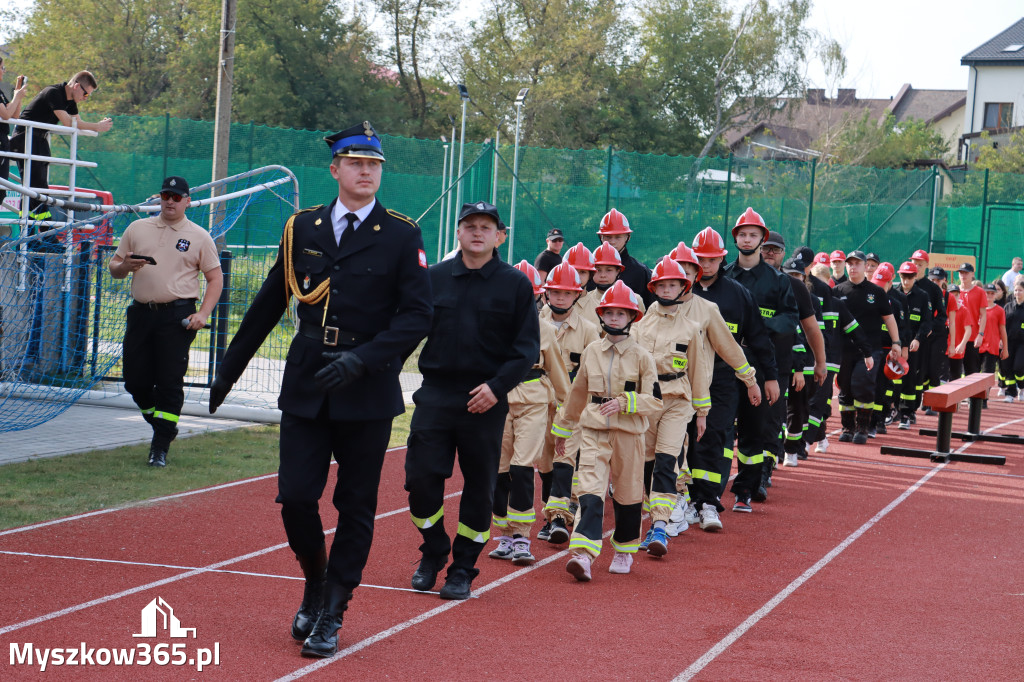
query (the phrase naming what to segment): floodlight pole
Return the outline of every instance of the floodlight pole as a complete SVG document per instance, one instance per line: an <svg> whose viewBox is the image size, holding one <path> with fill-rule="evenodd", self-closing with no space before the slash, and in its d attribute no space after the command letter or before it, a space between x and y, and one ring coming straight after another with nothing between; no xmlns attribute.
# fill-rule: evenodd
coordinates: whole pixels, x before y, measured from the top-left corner
<svg viewBox="0 0 1024 682"><path fill-rule="evenodd" d="M515 235L515 216L519 163L518 157L520 134L521 114L521 110L530 88L521 88L515 100L516 117L512 188L511 197L509 225L508 226L509 234L508 259L510 263L513 259L513 247Z"/></svg>
<svg viewBox="0 0 1024 682"><path fill-rule="evenodd" d="M439 229L436 262L440 262L444 254L443 248L447 244L448 232L448 222L446 212L446 204L443 200L439 209ZM445 194L447 187L447 181L449 157L449 145L443 135L441 139L443 143L443 161L441 178L442 182L442 194Z"/></svg>
<svg viewBox="0 0 1024 682"><path fill-rule="evenodd" d="M214 181L227 177L229 156L234 57L235 53L235 34L237 11L237 0L223 0L220 39L220 44L217 74L217 94L215 110L215 122L212 179ZM223 188L218 185L211 188L211 197L217 196L223 193ZM216 211L210 210L210 230L214 228ZM225 248L225 239L223 235L217 239L219 251Z"/></svg>
<svg viewBox="0 0 1024 682"><path fill-rule="evenodd" d="M462 110L461 131L459 155L457 188L456 199L456 211L460 210L463 202L462 181L464 153L466 116L469 94L467 89L463 83L457 85L462 102Z"/></svg>
<svg viewBox="0 0 1024 682"><path fill-rule="evenodd" d="M446 237L446 241L445 248L455 248L456 239L454 226L451 230L453 240L450 246L447 242L447 236L449 232L449 227L453 225L452 203L452 196L451 189L454 179L454 168L455 138L456 126L454 116L448 115L452 126L451 133L451 143L450 156L448 168L447 193L445 197Z"/></svg>
<svg viewBox="0 0 1024 682"><path fill-rule="evenodd" d="M496 130L496 131L493 155L493 164L494 166L492 188L492 204L497 206L497 194L498 172L498 152L500 137L500 128Z"/></svg>

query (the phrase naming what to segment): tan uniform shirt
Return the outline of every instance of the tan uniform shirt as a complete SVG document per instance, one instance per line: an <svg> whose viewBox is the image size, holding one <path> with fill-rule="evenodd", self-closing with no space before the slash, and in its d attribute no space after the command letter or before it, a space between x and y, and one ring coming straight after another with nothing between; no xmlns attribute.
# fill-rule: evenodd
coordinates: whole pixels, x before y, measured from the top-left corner
<svg viewBox="0 0 1024 682"><path fill-rule="evenodd" d="M599 430L615 430L639 435L646 433L649 425L647 416L662 408L662 400L654 396L657 377L654 360L650 353L639 346L631 336L614 345L607 338L590 344L584 351L579 370L571 388L568 399L556 416L552 431L557 436L568 438L576 426ZM625 398L626 411L606 416L600 414L600 405L593 402L592 398Z"/></svg>
<svg viewBox="0 0 1024 682"><path fill-rule="evenodd" d="M701 365L709 360L702 349L703 336L698 325L681 313L678 305L670 312L656 301L651 306L644 317L633 328L633 334L638 344L649 351L655 359L657 374L662 375L672 375L683 373L680 377L670 380L659 378L662 394L666 396L680 396L690 401L698 416L706 416L711 406L709 386L711 374Z"/></svg>
<svg viewBox="0 0 1024 682"><path fill-rule="evenodd" d="M584 349L591 343L600 339L600 331L597 325L584 317L576 306L570 309L568 317L556 329L551 310L546 305L540 314L541 327L549 324L555 331L555 335L566 371L571 374L577 371Z"/></svg>
<svg viewBox="0 0 1024 682"><path fill-rule="evenodd" d="M126 229L120 240L116 254L126 260L130 252L155 258L156 265L148 264L132 274L131 291L135 300L144 303L164 303L180 299L198 299L200 295L199 275L219 267L220 263L215 244L208 232L185 217L173 224L166 223L160 214L134 221Z"/></svg>
<svg viewBox="0 0 1024 682"><path fill-rule="evenodd" d="M677 310L703 329L704 337L701 347L703 351L701 359L701 370L707 373L709 383L713 372L714 357L716 353L736 371L736 375L748 388L756 383L755 369L749 365L741 346L736 342L728 326L718 309L716 304L693 294L689 300L678 305Z"/></svg>
<svg viewBox="0 0 1024 682"><path fill-rule="evenodd" d="M542 322L540 326L540 352L538 362L533 365L533 370L542 370L546 373L539 378L526 380L520 383L508 393L508 404L547 404L556 401L560 404L565 401L570 389L570 382L556 338L554 326Z"/></svg>

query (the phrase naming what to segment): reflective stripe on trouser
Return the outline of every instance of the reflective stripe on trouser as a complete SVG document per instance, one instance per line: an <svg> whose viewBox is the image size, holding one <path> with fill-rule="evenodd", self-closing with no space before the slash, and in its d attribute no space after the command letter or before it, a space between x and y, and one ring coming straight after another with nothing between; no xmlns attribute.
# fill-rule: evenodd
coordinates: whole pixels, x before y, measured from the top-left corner
<svg viewBox="0 0 1024 682"><path fill-rule="evenodd" d="M532 525L536 520L536 514L534 508L534 495L535 487L533 466L512 465L510 470L511 478L511 484L508 508L508 529L511 534L529 537Z"/></svg>
<svg viewBox="0 0 1024 682"><path fill-rule="evenodd" d="M616 431L604 431L582 428L580 458L578 470L580 511L570 542L570 549L585 551L595 557L600 553L605 497L609 482L613 484L616 515L615 541L624 546L639 538L641 509L643 493L643 444L642 435Z"/></svg>
<svg viewBox="0 0 1024 682"><path fill-rule="evenodd" d="M554 448L556 437L551 432L551 428L557 409L556 405L553 403L548 405L547 422L544 432L544 438L542 451L540 457L534 464L537 468L539 472L544 473L551 471L553 462L555 457Z"/></svg>
<svg viewBox="0 0 1024 682"><path fill-rule="evenodd" d="M808 403L810 394L817 386L810 378L800 391L792 391L788 400L787 411L786 429L784 449L786 453L804 454L806 446L804 439L804 434L808 427Z"/></svg>
<svg viewBox="0 0 1024 682"><path fill-rule="evenodd" d="M840 371L836 378L839 386L839 397L840 409L848 409L858 403L863 407L873 407L875 401L876 379L881 366L881 361L885 353L880 349L872 351L873 367L870 371L865 366L863 358L855 350L844 348Z"/></svg>
<svg viewBox="0 0 1024 682"><path fill-rule="evenodd" d="M726 452L732 453L732 425L735 419L738 401L747 400L746 387L733 375L733 370L722 362L715 362L710 391L712 405L706 419L706 429L701 439L696 440L696 423L693 419L688 426L688 443L686 459L694 480L689 484L690 499L699 510L706 503L721 511L725 510L720 501L722 492L721 481L727 481L732 460L726 457ZM763 387L761 372L757 372L759 385ZM708 476L698 475L699 470L709 472Z"/></svg>
<svg viewBox="0 0 1024 682"><path fill-rule="evenodd" d="M738 402L735 430L737 444L735 456L737 464L737 475L732 484L731 491L739 497L744 498L750 497L760 484L762 467L765 452L770 450L765 445L769 443L781 450L779 436L779 426L772 417L767 400L762 400L758 406L752 406L744 396ZM731 443L732 430L726 439L726 443Z"/></svg>
<svg viewBox="0 0 1024 682"><path fill-rule="evenodd" d="M917 352L910 352L908 356L908 371L904 381L904 387L901 392L899 405L901 414L910 415L920 406L921 398L924 388L925 375L922 365L923 356L921 347Z"/></svg>
<svg viewBox="0 0 1024 682"><path fill-rule="evenodd" d="M425 557L437 561L452 555L452 567L465 569L471 578L480 573L474 566L489 532L500 453L502 432L508 405L502 400L485 413L473 414L466 411L464 393L424 386L413 395L416 406L412 419L405 466L406 472L405 488L409 493L409 504L411 515L418 518L426 518L436 513L443 504L445 480L451 477L457 457L464 484L459 503L458 526L452 541L441 522L419 530L423 540L420 549Z"/></svg>
<svg viewBox="0 0 1024 682"><path fill-rule="evenodd" d="M783 439L787 417L788 396L791 392L790 385L793 367L793 358L792 347L794 343L795 335L775 335L773 341L781 394L779 399L772 405L768 406L768 411L773 428L770 432L766 431L764 444L761 449L766 450L773 461L778 462L784 450ZM761 404L767 404L767 400L763 400ZM744 447L740 449L747 451Z"/></svg>
<svg viewBox="0 0 1024 682"><path fill-rule="evenodd" d="M569 509L573 475L575 467L571 464L564 462L555 462L553 466L552 475L553 476L551 493L544 507L543 511L546 519L550 521L557 517L562 518L569 526L575 521Z"/></svg>
<svg viewBox="0 0 1024 682"><path fill-rule="evenodd" d="M813 384L814 390L808 404L808 411L810 427L807 436L807 442L818 442L826 436L827 430L827 420L831 414L831 406L830 402L835 389L835 371L828 371L825 383L820 386Z"/></svg>
<svg viewBox="0 0 1024 682"><path fill-rule="evenodd" d="M502 438L499 476L506 470L511 473L507 502L508 508L507 518L509 533L529 536L532 523L536 520L534 509L534 465L542 456L545 438L544 434L550 431L548 418L550 406L546 403L509 404L509 410L505 420ZM495 506L499 504L497 497L501 490L496 490Z"/></svg>

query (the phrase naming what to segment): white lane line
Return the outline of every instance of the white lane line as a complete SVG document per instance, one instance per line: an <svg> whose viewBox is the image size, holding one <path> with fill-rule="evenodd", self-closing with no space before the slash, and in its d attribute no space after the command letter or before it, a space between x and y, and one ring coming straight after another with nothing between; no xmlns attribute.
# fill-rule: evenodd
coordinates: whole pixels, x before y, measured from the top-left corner
<svg viewBox="0 0 1024 682"><path fill-rule="evenodd" d="M682 682L690 680L761 620L797 589L821 570L859 538L904 501L925 483L946 467L948 463L939 463L898 497L845 539L838 545L766 603L675 678L673 682ZM989 433L994 430L1022 420L1014 420L994 426L984 432ZM977 441L969 441L954 452L961 453ZM959 470L951 470L961 474Z"/></svg>
<svg viewBox="0 0 1024 682"><path fill-rule="evenodd" d="M96 599L11 625L0 627L0 635L44 622L98 605L106 603L141 592L205 573L213 572L217 569L264 555L287 547L289 543L285 542L243 555L214 563L204 567L189 570L184 573L155 581ZM389 517L401 513L409 511L409 506L376 515L375 520ZM461 495L461 491L445 495L445 499ZM334 533L335 529L325 530L325 536Z"/></svg>
<svg viewBox="0 0 1024 682"><path fill-rule="evenodd" d="M370 646L460 605L466 601L448 601L437 607L362 640L340 651L331 658L322 659L280 678L275 682L287 682L298 679ZM565 549L533 564L519 569L472 591L474 597L481 595L568 555L569 550ZM601 538L608 538L614 531L606 531ZM435 595L435 592L424 592L423 594Z"/></svg>
<svg viewBox="0 0 1024 682"><path fill-rule="evenodd" d="M0 531L0 537L37 529L49 526L106 514L131 508L225 489L277 477L277 473L273 473L223 484L206 488L137 501L127 503L113 507L25 526L17 528ZM386 453L405 449L405 446L386 449ZM333 459L330 466L337 464Z"/></svg>

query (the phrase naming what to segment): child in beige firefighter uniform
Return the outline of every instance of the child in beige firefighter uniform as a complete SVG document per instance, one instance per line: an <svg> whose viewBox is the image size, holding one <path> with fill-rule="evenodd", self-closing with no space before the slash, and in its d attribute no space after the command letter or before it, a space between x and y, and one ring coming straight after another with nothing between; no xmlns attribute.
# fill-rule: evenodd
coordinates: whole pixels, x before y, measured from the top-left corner
<svg viewBox="0 0 1024 682"><path fill-rule="evenodd" d="M584 350L592 343L601 339L597 325L584 318L575 305L583 292L582 283L576 269L569 263L561 263L551 271L544 286L547 304L540 314L541 327L552 326L569 380L575 379ZM572 525L574 513L569 507L580 437L578 428L568 439L562 455L555 455L555 437L550 431L551 421L548 422L543 453L537 465L542 479L542 495L545 499L544 513L548 522L545 527L547 537L543 538L538 534L539 539L546 539L553 544L562 544L569 540L568 526ZM549 415L552 422L558 405L552 402ZM551 477L544 481L548 471Z"/></svg>
<svg viewBox="0 0 1024 682"><path fill-rule="evenodd" d="M565 569L579 581L590 581L592 561L601 553L605 496L610 480L614 487L613 504L616 527L610 543L616 551L608 571L615 573L628 573L639 544L643 490L644 435L649 425L648 416L657 413L662 406L654 359L629 336L630 325L642 317L636 296L623 282L616 282L604 295L597 309L606 337L586 347L567 401L556 417L552 432L561 439L555 443L558 456L565 454L566 440L578 425L581 431L581 444L578 474L580 507L570 544L572 555Z"/></svg>
<svg viewBox="0 0 1024 682"><path fill-rule="evenodd" d="M540 324L540 351L538 359L523 381L508 393L509 410L505 421L493 511L493 519L501 534L498 538L498 547L489 553L490 558L511 560L514 565L528 565L536 561L530 550L531 527L536 520L534 504L534 464L540 458L549 426L549 404L565 402L570 386L570 380L562 360L554 328L549 324ZM536 269L524 260L515 267L530 278L535 297L542 292L541 279Z"/></svg>
<svg viewBox="0 0 1024 682"><path fill-rule="evenodd" d="M703 435L707 414L711 405L708 374L701 365L703 341L700 328L680 311L679 302L692 288L692 281L679 263L666 255L656 266L649 286L656 299L636 327L634 335L638 344L650 352L655 360L664 406L650 416L650 426L645 437L645 458L644 481L648 492L652 525L640 547L656 558L667 554L668 538L666 527L676 503L677 460L683 449L689 423L697 412L696 435L698 439Z"/></svg>

